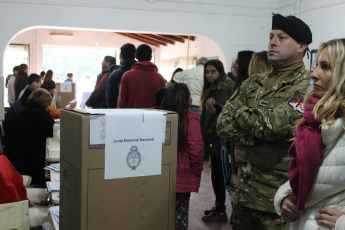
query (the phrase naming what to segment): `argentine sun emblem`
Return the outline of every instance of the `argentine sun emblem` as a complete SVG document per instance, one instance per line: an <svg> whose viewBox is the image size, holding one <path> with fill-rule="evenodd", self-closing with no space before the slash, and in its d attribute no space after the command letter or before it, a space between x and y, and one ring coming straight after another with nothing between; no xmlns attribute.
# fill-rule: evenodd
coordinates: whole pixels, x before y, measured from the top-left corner
<svg viewBox="0 0 345 230"><path fill-rule="evenodd" d="M139 152L137 150L137 146L132 146L129 153L128 152L127 159L127 165L132 169L130 170L135 170L140 164L141 160L141 156Z"/></svg>

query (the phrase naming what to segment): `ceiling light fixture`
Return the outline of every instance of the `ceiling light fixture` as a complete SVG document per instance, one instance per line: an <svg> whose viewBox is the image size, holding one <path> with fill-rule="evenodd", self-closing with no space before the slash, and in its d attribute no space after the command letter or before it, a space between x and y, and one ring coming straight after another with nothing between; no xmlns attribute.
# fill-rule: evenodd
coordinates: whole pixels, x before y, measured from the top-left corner
<svg viewBox="0 0 345 230"><path fill-rule="evenodd" d="M73 34L69 34L57 33L52 33L49 35L53 38L59 38L57 37L64 38L73 38Z"/></svg>

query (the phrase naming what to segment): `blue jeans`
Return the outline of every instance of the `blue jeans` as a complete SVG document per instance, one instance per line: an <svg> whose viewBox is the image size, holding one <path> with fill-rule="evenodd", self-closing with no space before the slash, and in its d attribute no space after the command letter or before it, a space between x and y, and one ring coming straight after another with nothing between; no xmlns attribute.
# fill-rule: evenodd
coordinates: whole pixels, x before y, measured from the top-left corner
<svg viewBox="0 0 345 230"><path fill-rule="evenodd" d="M230 184L231 180L232 172L231 166L229 162L229 154L226 146L226 142L222 139L221 140L221 157L222 167L224 179L224 184L226 189L228 190L230 196Z"/></svg>

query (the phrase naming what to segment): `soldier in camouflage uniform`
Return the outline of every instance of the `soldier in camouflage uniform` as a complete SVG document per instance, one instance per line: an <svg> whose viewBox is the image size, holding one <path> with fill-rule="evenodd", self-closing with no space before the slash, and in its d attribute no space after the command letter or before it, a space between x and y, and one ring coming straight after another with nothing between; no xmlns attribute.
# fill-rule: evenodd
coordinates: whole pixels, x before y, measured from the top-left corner
<svg viewBox="0 0 345 230"><path fill-rule="evenodd" d="M218 121L217 130L220 136L235 146L232 155L232 162L233 172L231 184L231 197L234 204L231 222L234 230L241 229L284 229L286 224L275 212L273 204L274 195L281 184L285 183L288 178L289 161L288 150L294 132L294 128L302 117L303 109L303 98L310 80L310 73L304 68L303 58L308 45L312 40L312 35L308 26L301 20L293 16L284 17L277 14L273 16L272 29L268 46L268 58L272 64L272 70L268 73L253 75L243 83L240 89L225 105Z"/></svg>

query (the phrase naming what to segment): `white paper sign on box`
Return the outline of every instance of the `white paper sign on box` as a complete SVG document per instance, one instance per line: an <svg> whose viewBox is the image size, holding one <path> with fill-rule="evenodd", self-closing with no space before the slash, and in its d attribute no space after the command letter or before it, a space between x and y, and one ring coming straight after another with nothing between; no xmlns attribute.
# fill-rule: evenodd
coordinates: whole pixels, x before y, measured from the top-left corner
<svg viewBox="0 0 345 230"><path fill-rule="evenodd" d="M137 110L126 110L123 109L106 113L105 164L105 179L109 179L135 177L144 176L157 175L161 175L162 149L162 145L165 141L166 113L159 111Z"/></svg>

